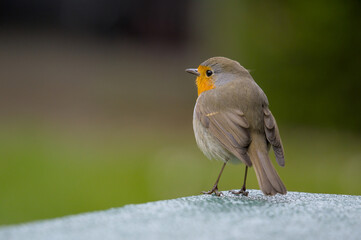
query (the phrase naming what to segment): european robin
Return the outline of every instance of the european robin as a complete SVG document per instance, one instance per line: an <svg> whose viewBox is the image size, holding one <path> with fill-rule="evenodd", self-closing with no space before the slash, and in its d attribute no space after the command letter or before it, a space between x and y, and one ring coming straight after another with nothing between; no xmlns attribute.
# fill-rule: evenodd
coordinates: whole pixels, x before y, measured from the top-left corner
<svg viewBox="0 0 361 240"><path fill-rule="evenodd" d="M193 115L193 128L197 144L204 154L210 159L220 160L224 163L212 190L203 193L221 195L218 189L218 182L227 163L242 163L246 164L244 182L241 190L231 192L237 194L249 195L246 191L246 180L248 167L254 167L260 189L265 195L286 194L287 190L270 160L268 154L271 145L273 149L277 162L281 167L285 164L283 147L276 121L269 108L269 103L266 95L254 80L248 71L236 61L223 57L213 57L201 63L197 69L186 69L186 72L196 75L196 82L198 93Z"/></svg>

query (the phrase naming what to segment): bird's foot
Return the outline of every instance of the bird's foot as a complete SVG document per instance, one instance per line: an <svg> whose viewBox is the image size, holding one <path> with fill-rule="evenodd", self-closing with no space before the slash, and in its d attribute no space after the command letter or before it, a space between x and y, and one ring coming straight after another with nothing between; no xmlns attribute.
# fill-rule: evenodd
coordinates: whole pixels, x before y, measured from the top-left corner
<svg viewBox="0 0 361 240"><path fill-rule="evenodd" d="M245 190L247 189L243 188L242 189L238 191L235 190L229 191L233 194L238 195L242 194L244 196L248 196L248 194L249 192Z"/></svg>
<svg viewBox="0 0 361 240"><path fill-rule="evenodd" d="M216 184L211 190L207 191L203 191L200 193L206 194L210 194L214 193L216 196L220 196L224 194L223 193L219 191L218 192L218 188Z"/></svg>

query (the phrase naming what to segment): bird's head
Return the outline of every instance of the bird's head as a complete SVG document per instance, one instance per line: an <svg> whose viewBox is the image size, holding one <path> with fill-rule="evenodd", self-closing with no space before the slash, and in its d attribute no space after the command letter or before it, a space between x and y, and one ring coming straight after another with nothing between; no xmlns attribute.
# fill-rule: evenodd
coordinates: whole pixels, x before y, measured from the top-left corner
<svg viewBox="0 0 361 240"><path fill-rule="evenodd" d="M202 92L210 90L223 85L231 81L238 79L243 76L249 76L249 72L236 61L223 57L213 57L201 63L197 69L194 68L186 69L186 72L193 74L197 76L196 83L198 90L198 97Z"/></svg>

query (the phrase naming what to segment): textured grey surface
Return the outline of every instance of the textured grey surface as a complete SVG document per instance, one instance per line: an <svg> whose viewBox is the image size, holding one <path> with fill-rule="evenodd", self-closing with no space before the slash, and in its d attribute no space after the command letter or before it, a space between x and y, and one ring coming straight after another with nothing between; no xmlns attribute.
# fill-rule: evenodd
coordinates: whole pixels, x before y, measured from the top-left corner
<svg viewBox="0 0 361 240"><path fill-rule="evenodd" d="M128 205L120 208L97 212L83 214L44 221L12 226L0 227L0 240L25 239L77 239L100 239L104 240L113 239L232 239L361 239L361 196L317 194L290 192L284 196L279 195L272 197L263 196L259 190L251 190L248 197L232 195L226 192L224 196L220 197L205 195L187 197L136 205Z"/></svg>

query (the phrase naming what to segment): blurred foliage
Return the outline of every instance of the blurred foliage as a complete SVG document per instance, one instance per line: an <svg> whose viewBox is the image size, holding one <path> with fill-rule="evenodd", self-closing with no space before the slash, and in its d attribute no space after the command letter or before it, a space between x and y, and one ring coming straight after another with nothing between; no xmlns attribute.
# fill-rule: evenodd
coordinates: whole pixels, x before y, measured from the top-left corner
<svg viewBox="0 0 361 240"><path fill-rule="evenodd" d="M335 127L361 131L361 102L359 94L361 90L361 34L360 30L361 16L361 1L319 0L317 1L226 1L221 4L217 1L208 1L202 6L203 18L197 30L203 38L208 56L217 55L224 55L237 60L252 72L255 79L264 89L270 100L271 107L281 121L285 121L303 125L312 125L320 127Z"/></svg>

